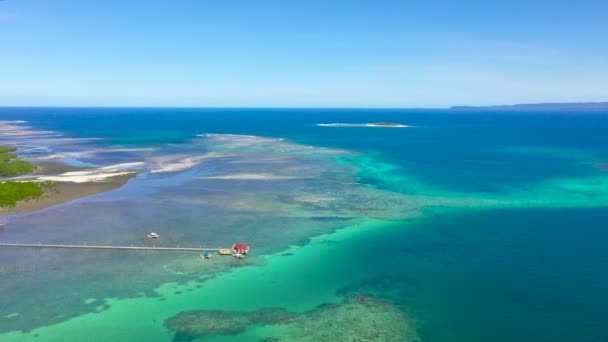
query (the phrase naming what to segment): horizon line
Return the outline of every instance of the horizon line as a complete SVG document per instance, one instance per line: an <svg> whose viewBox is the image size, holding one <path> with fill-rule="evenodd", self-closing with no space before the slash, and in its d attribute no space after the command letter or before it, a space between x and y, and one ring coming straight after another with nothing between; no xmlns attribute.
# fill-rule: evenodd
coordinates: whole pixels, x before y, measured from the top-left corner
<svg viewBox="0 0 608 342"><path fill-rule="evenodd" d="M0 104L0 108L97 108L120 109L148 109L152 108L161 109L334 109L357 110L438 110L487 108L498 107L508 107L538 105L551 105L604 104L608 105L608 101L577 101L575 102L538 102L524 103L504 104L482 105L454 105L442 107L429 107L383 106L202 106L198 106L160 105L156 106L150 105L4 105Z"/></svg>

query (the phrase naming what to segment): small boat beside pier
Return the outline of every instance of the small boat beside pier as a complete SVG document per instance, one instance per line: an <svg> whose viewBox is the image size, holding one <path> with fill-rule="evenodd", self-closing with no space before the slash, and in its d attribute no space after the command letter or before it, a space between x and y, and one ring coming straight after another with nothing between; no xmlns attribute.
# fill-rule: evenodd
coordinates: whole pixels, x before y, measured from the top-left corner
<svg viewBox="0 0 608 342"><path fill-rule="evenodd" d="M207 260L205 259L210 259L212 256L210 252L206 250L202 252L200 256L201 256L202 259Z"/></svg>
<svg viewBox="0 0 608 342"><path fill-rule="evenodd" d="M157 239L161 236L159 234L152 232L148 234L147 237L153 239Z"/></svg>

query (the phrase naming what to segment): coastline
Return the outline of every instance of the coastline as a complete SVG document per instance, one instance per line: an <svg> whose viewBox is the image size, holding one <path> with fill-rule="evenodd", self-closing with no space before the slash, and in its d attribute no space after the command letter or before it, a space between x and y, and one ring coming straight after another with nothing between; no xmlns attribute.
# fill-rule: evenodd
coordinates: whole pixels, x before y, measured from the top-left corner
<svg viewBox="0 0 608 342"><path fill-rule="evenodd" d="M101 182L85 182L81 183L69 182L57 182L41 196L39 197L18 202L15 206L9 207L0 207L0 216L20 214L33 212L86 197L110 191L121 187L136 175L130 174L128 175L121 175L109 178Z"/></svg>
<svg viewBox="0 0 608 342"><path fill-rule="evenodd" d="M131 168L118 165L102 167L92 167L73 165L68 161L74 159L63 153L56 154L53 144L60 148L63 143L73 144L77 139L65 138L58 132L36 130L29 126L25 126L26 121L20 120L0 120L1 143L6 146L9 160L13 160L31 166L32 170L23 171L0 178L0 182L16 184L20 182L39 183L45 183L49 186L40 186L42 192L32 197L19 199L15 202L0 207L0 216L29 213L78 199L105 192L119 188L140 172Z"/></svg>
<svg viewBox="0 0 608 342"><path fill-rule="evenodd" d="M30 173L13 177L1 178L0 182L50 182L50 186L43 188L43 192L40 196L21 200L12 206L0 206L0 216L22 214L36 211L119 188L125 184L132 178L136 176L138 172L122 170L112 166L97 168L89 168L74 166L63 162L59 158L52 161L30 161L36 168Z"/></svg>

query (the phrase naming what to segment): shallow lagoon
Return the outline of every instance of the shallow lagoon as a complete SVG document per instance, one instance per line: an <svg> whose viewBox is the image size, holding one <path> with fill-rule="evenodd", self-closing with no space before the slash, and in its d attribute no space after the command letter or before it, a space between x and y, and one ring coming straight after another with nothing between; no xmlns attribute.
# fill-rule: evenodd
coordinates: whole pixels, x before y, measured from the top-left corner
<svg viewBox="0 0 608 342"><path fill-rule="evenodd" d="M220 133L246 133L250 135L197 135L211 131L198 127L197 132L181 140L171 131L160 136L181 141L147 142L154 137L140 133L135 146L145 151L124 151L125 138L99 142L63 141L55 149L80 151L79 161L102 164L141 160L150 169L121 189L37 213L11 218L11 226L0 234L3 241L22 241L35 235L38 240L135 244L150 243L143 237L150 230L162 232L161 244L232 244L235 235L255 246L255 253L242 264L235 260L216 258L207 264L193 255L91 252L53 251L2 251L5 261L3 291L15 295L3 298L3 331L22 329L1 337L8 340L84 338L92 335L116 339L168 340L183 337L173 324L184 311L244 317L265 308L278 308L298 317L293 324L260 324L250 320L238 333L197 335L188 337L222 341L282 338L293 340L308 328L315 327L314 317L321 317L326 304L349 307L352 294L375 299L392 315L377 315L378 306L357 306L352 309L379 319L375 327L396 319L405 323L399 333L380 329L375 336L380 340L385 332L429 341L546 340L604 340L608 333L600 318L605 314L607 281L599 270L606 268L606 255L598 241L606 240L601 224L606 218L606 173L594 166L605 161L605 142L593 135L596 125L589 125L589 117L574 122L586 131L579 139L564 137L561 146L554 145L565 118L557 117L544 145L524 134L551 118L532 117L527 125L517 117L496 119L503 126L464 114L435 126L432 115L424 124L418 114L383 112L383 116L400 115L399 121L416 125L377 136L375 128L331 128L331 137L313 122L342 122L346 120L314 120L323 114L314 112L300 131L286 128L291 141L258 137L270 128L238 126ZM452 139L465 128L483 133L478 137L465 136L454 150ZM57 123L40 123L40 129L55 129L73 118L67 115ZM339 324L324 332L334 338L341 328ZM160 170L183 165L187 167L170 173ZM509 133L513 126L521 129L517 136ZM117 328L115 322L133 322ZM368 122L356 116L354 122Z"/></svg>

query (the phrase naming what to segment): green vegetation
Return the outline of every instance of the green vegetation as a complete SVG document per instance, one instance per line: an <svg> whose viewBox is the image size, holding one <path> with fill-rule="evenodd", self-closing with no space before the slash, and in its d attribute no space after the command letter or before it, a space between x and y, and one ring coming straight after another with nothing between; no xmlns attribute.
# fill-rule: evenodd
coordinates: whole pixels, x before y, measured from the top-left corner
<svg viewBox="0 0 608 342"><path fill-rule="evenodd" d="M30 173L35 170L35 165L25 161L19 160L9 162L0 162L0 176L5 177L10 177Z"/></svg>
<svg viewBox="0 0 608 342"><path fill-rule="evenodd" d="M17 149L14 147L4 146L0 146L0 153L14 152Z"/></svg>
<svg viewBox="0 0 608 342"><path fill-rule="evenodd" d="M8 161L17 157L17 155L13 153L16 149L14 147L0 146L0 162L8 162Z"/></svg>
<svg viewBox="0 0 608 342"><path fill-rule="evenodd" d="M0 183L0 206L4 207L9 206L15 206L18 201L39 197L44 193L44 188L48 186L42 183L34 182L19 182L14 181L8 182Z"/></svg>
<svg viewBox="0 0 608 342"><path fill-rule="evenodd" d="M45 190L49 189L53 186L54 182L28 182L8 181L0 183L0 207L15 206L19 201L38 197L44 194ZM10 177L30 173L34 171L36 167L34 164L21 160L13 160L18 156L13 152L17 149L14 147L0 146L0 177Z"/></svg>
<svg viewBox="0 0 608 342"><path fill-rule="evenodd" d="M35 165L26 161L18 160L10 161L18 156L13 152L17 149L13 147L0 146L0 177L11 177L25 174L33 172L36 168Z"/></svg>

